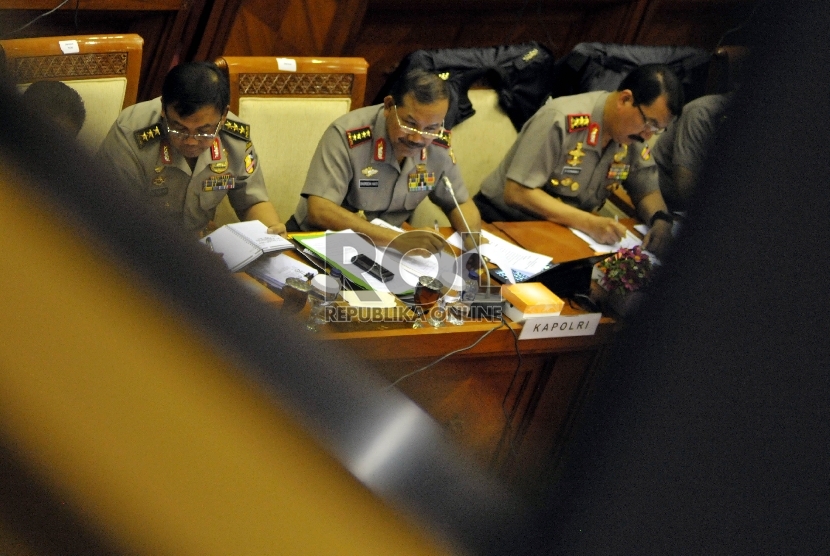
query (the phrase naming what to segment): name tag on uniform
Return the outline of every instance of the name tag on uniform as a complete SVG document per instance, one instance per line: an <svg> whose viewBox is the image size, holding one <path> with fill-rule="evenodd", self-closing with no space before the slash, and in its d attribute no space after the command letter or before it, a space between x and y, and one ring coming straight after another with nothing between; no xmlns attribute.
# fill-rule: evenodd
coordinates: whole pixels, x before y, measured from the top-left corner
<svg viewBox="0 0 830 556"><path fill-rule="evenodd" d="M360 179L358 183L359 188L375 188L379 187L379 179Z"/></svg>
<svg viewBox="0 0 830 556"><path fill-rule="evenodd" d="M581 168L577 166L564 166L562 172L564 174L578 175L581 171Z"/></svg>
<svg viewBox="0 0 830 556"><path fill-rule="evenodd" d="M203 183L203 191L229 190L235 188L235 180L233 175L220 175L218 176L212 176L206 179Z"/></svg>

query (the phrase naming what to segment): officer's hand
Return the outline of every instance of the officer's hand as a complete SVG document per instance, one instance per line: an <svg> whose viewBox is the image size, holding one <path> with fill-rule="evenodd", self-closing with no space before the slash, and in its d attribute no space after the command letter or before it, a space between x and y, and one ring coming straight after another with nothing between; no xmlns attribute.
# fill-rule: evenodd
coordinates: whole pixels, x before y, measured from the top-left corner
<svg viewBox="0 0 830 556"><path fill-rule="evenodd" d="M476 247L489 242L480 232L475 232L471 233L466 233L462 234L464 238L463 245L464 250L467 251L474 249L476 249Z"/></svg>
<svg viewBox="0 0 830 556"><path fill-rule="evenodd" d="M407 231L395 237L389 244L390 247L404 254L414 250L421 250L413 253L425 257L438 253L448 245L445 239L440 235L433 231L416 229L418 230Z"/></svg>
<svg viewBox="0 0 830 556"><path fill-rule="evenodd" d="M281 223L267 227L267 233L272 234L280 235L284 237L286 236L286 226Z"/></svg>
<svg viewBox="0 0 830 556"><path fill-rule="evenodd" d="M654 224L646 235L642 244L642 248L653 253L661 260L666 254L672 240L672 224L664 220L655 220Z"/></svg>
<svg viewBox="0 0 830 556"><path fill-rule="evenodd" d="M597 242L607 245L611 245L617 243L626 235L627 229L625 226L614 219L593 215L588 228L583 231L593 238Z"/></svg>

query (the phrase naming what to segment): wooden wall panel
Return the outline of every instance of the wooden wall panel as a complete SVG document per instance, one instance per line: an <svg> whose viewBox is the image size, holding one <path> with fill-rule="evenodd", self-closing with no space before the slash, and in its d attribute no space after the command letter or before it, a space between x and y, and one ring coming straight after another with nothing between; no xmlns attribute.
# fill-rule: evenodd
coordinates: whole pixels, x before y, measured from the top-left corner
<svg viewBox="0 0 830 556"><path fill-rule="evenodd" d="M141 34L145 41L139 101L159 95L161 83L171 64L194 59L214 59L221 55L362 56L370 63L366 97L370 102L393 69L406 54L418 49L489 46L536 41L546 46L559 58L581 41L652 45L684 45L713 49L724 32L745 20L758 0L423 0L415 4L405 0L192 0L87 0L81 3L77 27L73 2L16 36L45 36L117 32ZM0 36L54 7L49 0L0 0Z"/></svg>
<svg viewBox="0 0 830 556"><path fill-rule="evenodd" d="M257 56L270 55L293 56L344 56L344 47L359 25L366 6L366 0L291 0L275 3L270 0L243 0L236 17L232 23L228 40L223 53L229 56Z"/></svg>

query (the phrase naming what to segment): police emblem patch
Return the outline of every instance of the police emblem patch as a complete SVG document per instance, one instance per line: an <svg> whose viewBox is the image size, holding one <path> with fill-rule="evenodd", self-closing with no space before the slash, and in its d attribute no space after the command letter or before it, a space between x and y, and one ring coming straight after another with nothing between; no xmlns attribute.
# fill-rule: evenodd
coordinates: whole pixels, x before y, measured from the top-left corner
<svg viewBox="0 0 830 556"><path fill-rule="evenodd" d="M247 153L244 159L245 168L247 173L251 174L255 171L257 163L253 153Z"/></svg>

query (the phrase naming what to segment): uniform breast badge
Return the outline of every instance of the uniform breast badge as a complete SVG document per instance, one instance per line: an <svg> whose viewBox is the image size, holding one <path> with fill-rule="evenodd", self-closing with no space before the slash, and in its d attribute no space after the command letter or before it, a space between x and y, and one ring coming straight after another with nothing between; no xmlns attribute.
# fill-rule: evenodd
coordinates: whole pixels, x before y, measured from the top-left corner
<svg viewBox="0 0 830 556"><path fill-rule="evenodd" d="M227 174L208 177L203 183L203 191L210 192L208 191L226 190L235 189L235 181L234 176Z"/></svg>
<svg viewBox="0 0 830 556"><path fill-rule="evenodd" d="M416 171L408 175L408 186L409 192L429 191L435 188L435 172L426 172L425 165L419 164Z"/></svg>
<svg viewBox="0 0 830 556"><path fill-rule="evenodd" d="M628 146L626 145L622 145L622 150L621 150L614 154L614 162L623 162L626 158L628 154Z"/></svg>
<svg viewBox="0 0 830 556"><path fill-rule="evenodd" d="M220 174L226 171L228 167L228 161L221 161L209 165L212 172Z"/></svg>
<svg viewBox="0 0 830 556"><path fill-rule="evenodd" d="M152 184L157 187L162 186L165 182L165 178L162 176L157 176L152 180Z"/></svg>
<svg viewBox="0 0 830 556"><path fill-rule="evenodd" d="M606 178L612 180L625 181L628 177L630 166L627 164L619 162L613 162L609 168Z"/></svg>
<svg viewBox="0 0 830 556"><path fill-rule="evenodd" d="M585 152L583 150L583 142L577 142L576 147L568 152L569 156L567 160L567 164L572 167L575 167L581 164L581 159L585 156Z"/></svg>
<svg viewBox="0 0 830 556"><path fill-rule="evenodd" d="M371 177L378 173L378 170L377 170L370 166L369 166L360 171L362 174L367 177Z"/></svg>

